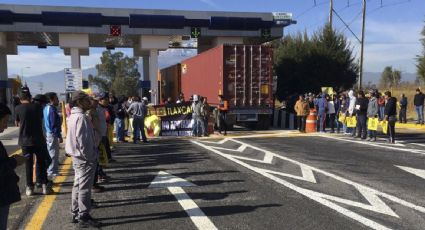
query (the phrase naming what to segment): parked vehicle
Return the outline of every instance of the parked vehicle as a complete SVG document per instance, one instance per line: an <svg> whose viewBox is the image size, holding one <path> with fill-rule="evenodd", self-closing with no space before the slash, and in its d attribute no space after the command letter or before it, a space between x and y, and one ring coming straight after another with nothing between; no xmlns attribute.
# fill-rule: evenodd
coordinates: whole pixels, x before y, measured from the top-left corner
<svg viewBox="0 0 425 230"><path fill-rule="evenodd" d="M228 102L229 108L227 119L228 125L239 124L258 129L266 129L269 127L273 104L272 87L272 59L273 55L271 47L262 45L221 45L204 52L196 56L183 61L178 64L161 70L161 93L165 98L169 97L176 98L176 92L183 92L187 100L190 95L197 94L207 97L210 104L214 106L218 104L218 95L223 95Z"/></svg>

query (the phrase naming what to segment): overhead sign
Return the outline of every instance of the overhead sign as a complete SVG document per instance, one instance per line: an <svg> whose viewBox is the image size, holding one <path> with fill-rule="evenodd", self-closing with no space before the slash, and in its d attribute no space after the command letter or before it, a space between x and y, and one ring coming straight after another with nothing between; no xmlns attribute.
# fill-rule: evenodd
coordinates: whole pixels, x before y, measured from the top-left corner
<svg viewBox="0 0 425 230"><path fill-rule="evenodd" d="M201 35L201 28L199 27L192 27L191 30L191 38L199 38Z"/></svg>
<svg viewBox="0 0 425 230"><path fill-rule="evenodd" d="M83 88L83 81L82 70L80 69L65 68L64 72L65 74L65 88L66 92L72 92L76 91L84 89Z"/></svg>
<svg viewBox="0 0 425 230"><path fill-rule="evenodd" d="M293 15L292 13L282 12L273 12L272 15L273 15L273 19L276 21L283 20L292 20Z"/></svg>

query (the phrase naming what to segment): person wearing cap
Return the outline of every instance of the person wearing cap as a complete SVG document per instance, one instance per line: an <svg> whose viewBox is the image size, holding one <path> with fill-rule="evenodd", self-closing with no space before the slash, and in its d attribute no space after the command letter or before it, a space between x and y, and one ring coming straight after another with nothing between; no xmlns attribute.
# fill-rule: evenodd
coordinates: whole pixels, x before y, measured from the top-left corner
<svg viewBox="0 0 425 230"><path fill-rule="evenodd" d="M61 119L57 110L57 106L59 105L59 100L57 94L52 92L46 94L46 96L49 101L49 103L44 107L43 114L44 125L46 133L46 140L47 148L49 155L52 160L47 170L48 178L52 178L59 175L59 144L63 142L61 131Z"/></svg>
<svg viewBox="0 0 425 230"><path fill-rule="evenodd" d="M141 133L143 142L147 144L147 140L144 129L144 120L147 114L147 108L144 102L141 102L139 97L135 96L133 100L133 102L130 106L127 111L133 118L133 124L132 122L133 128L133 143L137 143L138 138L139 136L139 132Z"/></svg>
<svg viewBox="0 0 425 230"><path fill-rule="evenodd" d="M26 166L26 196L32 196L34 192L33 174L34 156L35 154L37 161L37 169L39 173L39 179L42 186L42 192L45 196L54 192L48 184L47 176L46 155L47 150L46 147L46 140L43 133L43 111L41 105L36 103L31 103L31 93L26 89L21 92L21 104L16 107L15 112L15 120L16 124L19 128L19 139L18 143L22 150L24 156L27 157Z"/></svg>
<svg viewBox="0 0 425 230"><path fill-rule="evenodd" d="M72 201L71 205L72 221L74 223L79 223L79 227L83 228L92 227L100 227L100 223L91 217L90 212L92 204L91 199L91 195L98 157L97 147L95 141L95 135L93 127L86 113L91 107L91 102L88 95L81 91L77 91L72 94L72 103L74 107L71 110L71 115L69 119L65 149L66 153L72 156L73 167L75 172L72 193Z"/></svg>

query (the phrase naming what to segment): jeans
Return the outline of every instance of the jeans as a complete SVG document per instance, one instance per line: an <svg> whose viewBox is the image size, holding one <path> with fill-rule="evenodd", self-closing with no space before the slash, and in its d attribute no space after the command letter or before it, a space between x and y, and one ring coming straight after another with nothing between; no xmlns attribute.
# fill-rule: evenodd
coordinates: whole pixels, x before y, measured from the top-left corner
<svg viewBox="0 0 425 230"><path fill-rule="evenodd" d="M8 205L4 206L0 206L0 230L5 230L7 229L7 225L9 210L10 206Z"/></svg>
<svg viewBox="0 0 425 230"><path fill-rule="evenodd" d="M382 120L383 120L384 116L385 108L385 106L379 106L378 115L379 115L379 119Z"/></svg>
<svg viewBox="0 0 425 230"><path fill-rule="evenodd" d="M220 134L223 130L225 135L226 133L227 135L227 130L226 117L226 113L222 112L220 112L218 116L219 116L219 124L218 122L219 130Z"/></svg>
<svg viewBox="0 0 425 230"><path fill-rule="evenodd" d="M297 123L298 129L300 132L304 132L305 131L306 121L306 116L297 116Z"/></svg>
<svg viewBox="0 0 425 230"><path fill-rule="evenodd" d="M138 139L139 135L139 133L141 133L142 139L145 143L147 141L146 134L145 136L144 123L144 117L133 117L133 141L136 141Z"/></svg>
<svg viewBox="0 0 425 230"><path fill-rule="evenodd" d="M389 139L391 143L395 143L395 124L397 119L396 116L390 116L388 119L388 133Z"/></svg>
<svg viewBox="0 0 425 230"><path fill-rule="evenodd" d="M376 141L376 135L377 131L373 130L368 130L368 134L369 138L375 139Z"/></svg>
<svg viewBox="0 0 425 230"><path fill-rule="evenodd" d="M367 122L366 124L367 119L366 115L357 115L357 137L361 137L362 139L366 139L367 135Z"/></svg>
<svg viewBox="0 0 425 230"><path fill-rule="evenodd" d="M46 137L47 149L49 153L51 160L51 162L49 166L48 165L47 174L49 176L51 176L55 174L59 174L59 138L54 136L51 134L47 134Z"/></svg>
<svg viewBox="0 0 425 230"><path fill-rule="evenodd" d="M115 122L116 128L116 132L117 140L120 141L124 141L125 137L124 139L124 129L125 124L124 119L116 118Z"/></svg>
<svg viewBox="0 0 425 230"><path fill-rule="evenodd" d="M74 181L72 189L72 195L71 212L74 214L79 214L80 217L88 215L90 211L91 207L91 190L93 186L93 182L97 166L97 162L90 162L73 157L73 167L75 172Z"/></svg>
<svg viewBox="0 0 425 230"><path fill-rule="evenodd" d="M332 132L336 131L335 130L335 119L336 115L334 112L333 114L329 114L329 125L331 129Z"/></svg>
<svg viewBox="0 0 425 230"><path fill-rule="evenodd" d="M399 122L402 123L407 123L407 109L405 106L404 108L402 107L399 112Z"/></svg>
<svg viewBox="0 0 425 230"><path fill-rule="evenodd" d="M192 135L195 136L202 136L202 135L204 132L205 131L203 125L203 118L199 116L193 115L193 118L194 122L192 128Z"/></svg>
<svg viewBox="0 0 425 230"><path fill-rule="evenodd" d="M424 123L424 106L422 105L420 106L416 106L416 111L418 118L418 123Z"/></svg>
<svg viewBox="0 0 425 230"><path fill-rule="evenodd" d="M203 117L202 120L203 130L203 134L204 136L208 136L209 135L208 132L208 117Z"/></svg>
<svg viewBox="0 0 425 230"><path fill-rule="evenodd" d="M320 126L319 130L320 132L324 132L325 131L326 119L326 114L324 113L319 113L319 128Z"/></svg>
<svg viewBox="0 0 425 230"><path fill-rule="evenodd" d="M47 184L47 169L46 165L45 156L44 156L46 151L43 148L46 146L22 146L22 151L24 156L28 154L28 158L25 163L26 169L26 185L30 187L34 187L33 178L33 173L34 155L36 156L37 162L37 169L39 173L39 176L41 184Z"/></svg>

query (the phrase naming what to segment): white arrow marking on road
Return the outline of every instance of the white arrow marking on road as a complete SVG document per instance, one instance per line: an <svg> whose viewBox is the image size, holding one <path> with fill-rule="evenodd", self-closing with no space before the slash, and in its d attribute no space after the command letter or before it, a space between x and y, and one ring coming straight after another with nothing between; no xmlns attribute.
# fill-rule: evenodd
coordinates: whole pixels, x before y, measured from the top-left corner
<svg viewBox="0 0 425 230"><path fill-rule="evenodd" d="M419 169L409 167L394 165L397 167L403 170L415 175L424 179L425 179L425 170Z"/></svg>
<svg viewBox="0 0 425 230"><path fill-rule="evenodd" d="M419 206L386 193L379 191L367 186L346 179L336 175L302 163L283 156L234 139L227 140L230 141L245 145L249 148L257 150L264 153L268 153L274 157L286 161L299 165L302 171L302 177L274 171L253 166L247 163L242 161L240 156L236 156L221 152L214 146L208 146L203 143L195 141L191 142L196 144L228 159L281 184L288 188L297 192L328 207L333 209L340 213L374 229L389 229L389 228L374 221L360 215L355 212L341 206L333 202L336 202L382 214L385 214L396 218L400 218L380 197L388 199L403 206L408 207L420 212L425 213L425 207ZM351 185L359 191L368 202L369 204L346 199L318 192L300 187L274 175L278 175L311 182L313 183L317 183L313 173L318 173L337 180L344 183ZM251 159L250 161L256 161L264 163L264 160ZM243 161L251 158L244 158Z"/></svg>
<svg viewBox="0 0 425 230"><path fill-rule="evenodd" d="M217 228L205 214L196 204L186 193L181 187L192 187L197 186L192 183L163 171L160 171L154 180L150 184L149 188L166 188L172 193L191 219L195 225L198 229L207 230L217 230Z"/></svg>

